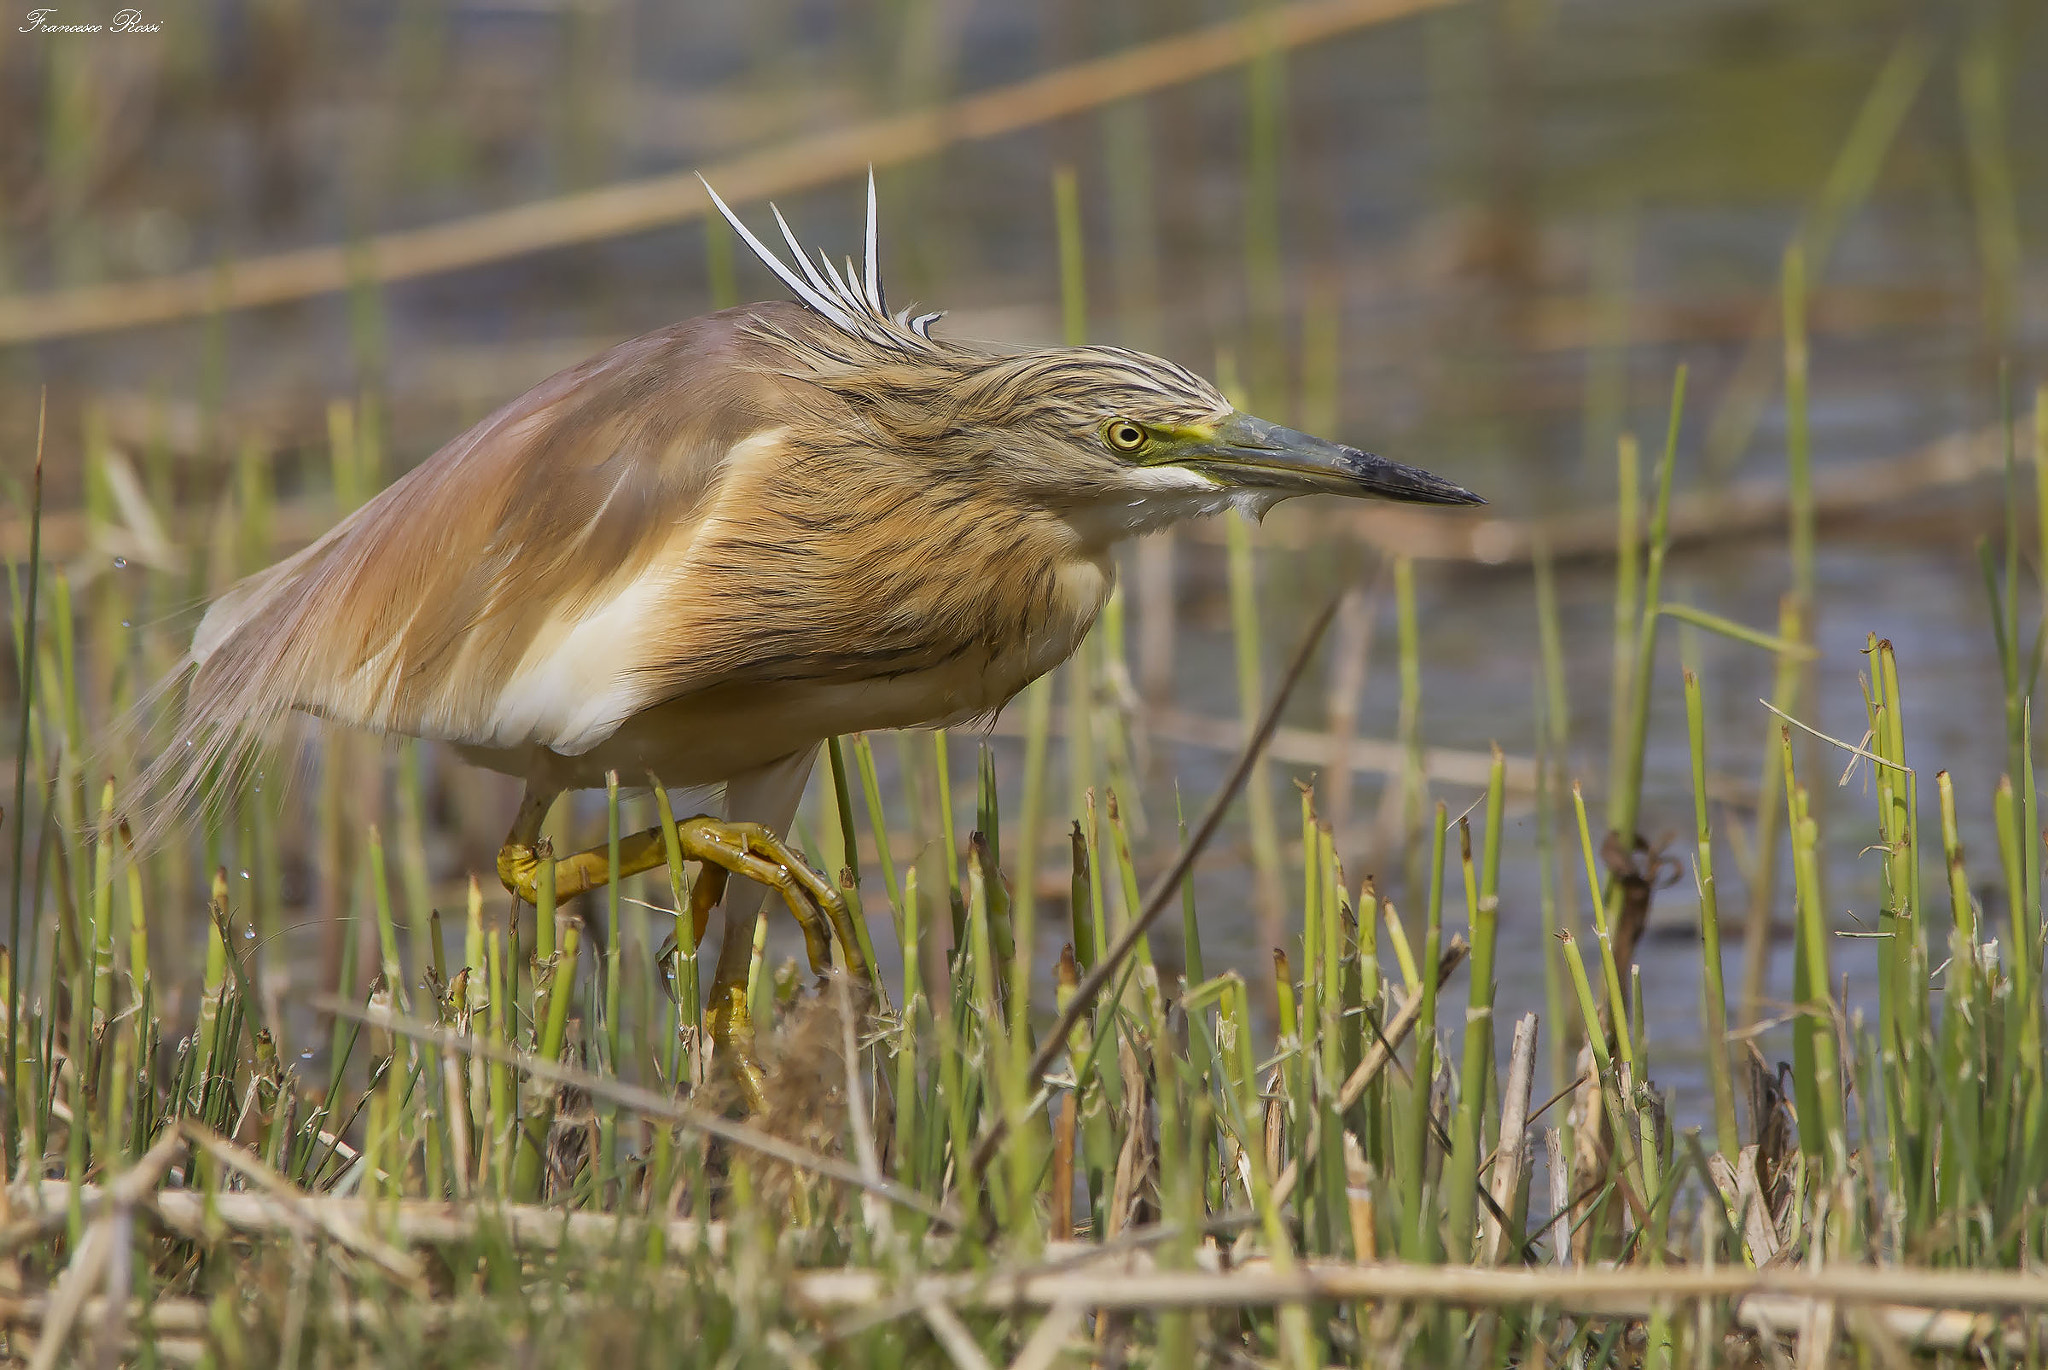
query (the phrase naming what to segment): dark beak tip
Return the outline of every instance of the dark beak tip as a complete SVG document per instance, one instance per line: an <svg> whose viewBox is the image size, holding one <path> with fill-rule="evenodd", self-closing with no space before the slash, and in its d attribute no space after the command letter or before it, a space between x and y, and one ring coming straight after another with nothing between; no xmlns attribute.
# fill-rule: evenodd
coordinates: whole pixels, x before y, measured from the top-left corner
<svg viewBox="0 0 2048 1370"><path fill-rule="evenodd" d="M1418 495L1395 496L1401 502L1429 504L1441 507L1476 507L1488 505L1489 501L1473 492L1457 488Z"/></svg>

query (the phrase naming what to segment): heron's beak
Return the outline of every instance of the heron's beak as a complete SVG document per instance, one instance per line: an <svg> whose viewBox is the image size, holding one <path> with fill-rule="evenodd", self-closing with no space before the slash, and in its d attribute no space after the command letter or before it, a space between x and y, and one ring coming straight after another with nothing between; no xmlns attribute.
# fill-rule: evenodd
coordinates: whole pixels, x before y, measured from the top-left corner
<svg viewBox="0 0 2048 1370"><path fill-rule="evenodd" d="M1480 496L1425 471L1243 414L1234 414L1214 427L1213 439L1175 456L1174 461L1242 486L1269 489L1292 495L1324 493L1443 505L1485 504Z"/></svg>

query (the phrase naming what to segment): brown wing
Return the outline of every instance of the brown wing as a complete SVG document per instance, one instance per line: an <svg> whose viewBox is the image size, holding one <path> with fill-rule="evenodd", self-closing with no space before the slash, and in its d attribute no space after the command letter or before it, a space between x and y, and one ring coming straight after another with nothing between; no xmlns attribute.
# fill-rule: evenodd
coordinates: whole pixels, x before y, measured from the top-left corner
<svg viewBox="0 0 2048 1370"><path fill-rule="evenodd" d="M543 382L451 442L304 551L236 585L211 608L194 639L196 669L179 735L167 760L183 772L174 783L183 799L218 761L239 757L246 743L294 707L357 727L486 745L563 744L592 729L592 685L638 688L629 640L612 642L613 661L592 642L573 644L575 679L528 680L578 623L614 604L703 523L735 448L772 425L784 381L766 372L764 344L744 330L748 319L802 314L796 305L771 302L694 319L636 339Z"/></svg>

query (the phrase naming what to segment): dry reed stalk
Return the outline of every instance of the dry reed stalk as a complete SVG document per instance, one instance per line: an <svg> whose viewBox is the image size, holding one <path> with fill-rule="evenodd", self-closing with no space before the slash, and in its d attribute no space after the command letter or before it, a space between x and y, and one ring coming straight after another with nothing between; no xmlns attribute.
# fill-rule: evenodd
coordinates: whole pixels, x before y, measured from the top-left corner
<svg viewBox="0 0 2048 1370"><path fill-rule="evenodd" d="M1570 1205L1569 1240L1573 1264L1584 1268L1592 1258L1603 1225L1587 1217L1589 1210L1604 1203L1601 1190L1593 1185L1593 1177L1608 1176L1614 1169L1603 1082L1591 1046L1582 1047L1577 1062L1580 1072L1579 1083L1568 1106L1574 1149L1571 1173L1581 1178L1581 1193ZM1623 1220L1612 1204L1606 1206L1605 1226L1618 1233ZM1626 1181L1615 1173L1616 1187L1626 1187Z"/></svg>
<svg viewBox="0 0 2048 1370"><path fill-rule="evenodd" d="M1482 1264L1499 1265L1509 1235L1494 1211L1508 1212L1521 1182L1537 1042L1537 1016L1530 1012L1517 1021L1511 1049L1509 1073L1501 1097L1501 1118L1490 1188L1494 1204L1484 1217L1486 1231L1481 1260Z"/></svg>
<svg viewBox="0 0 2048 1370"><path fill-rule="evenodd" d="M1878 1330L1908 1352L1994 1352L2022 1357L2045 1330L1959 1309L1933 1309L1881 1303L1859 1305L1844 1318L1863 1335ZM202 1362L210 1303L198 1298L161 1298L149 1304L128 1300L129 1320L150 1328L159 1360L182 1367ZM1051 1304L1009 1370L1042 1370L1056 1363L1091 1306L1087 1300L1070 1298ZM1806 1300L1787 1294L1746 1294L1735 1308L1735 1324L1764 1337L1789 1337L1806 1313ZM490 1313L473 1300L451 1298L411 1303L407 1315L427 1331ZM340 1327L370 1329L390 1319L389 1303L371 1298L336 1300L322 1314ZM47 1296L0 1301L0 1327L22 1331L45 1328L53 1310ZM95 1296L83 1301L77 1317L96 1328L116 1314L108 1299ZM1597 1317L1633 1317L1649 1307L1649 1296L1641 1296L1629 1309L1616 1301L1588 1312ZM131 1332L116 1345L134 1351L138 1341ZM566 1309L577 1307L585 1298L562 1296ZM1568 1299L1551 1307L1572 1307Z"/></svg>
<svg viewBox="0 0 2048 1370"><path fill-rule="evenodd" d="M1679 1268L1554 1272L1316 1261L1284 1275L1259 1258L1236 1270L1115 1270L1104 1260L1085 1270L924 1277L910 1281L904 1296L941 1301L954 1309L1056 1309L1072 1317L1091 1309L1249 1309L1302 1298L1382 1298L1500 1308L1538 1304L1589 1317L1643 1317L1658 1300L1738 1299L1735 1321L1753 1329L1788 1329L1818 1299L1869 1311L1893 1336L1922 1350L2001 1346L2023 1351L2028 1328L1998 1319L1994 1309L2043 1309L2048 1293L2037 1276L1997 1271L1995 1291L1971 1292L1982 1271L1836 1268L1822 1274ZM787 1292L811 1309L851 1309L883 1299L898 1279L887 1271L830 1269L791 1273ZM164 1298L130 1306L158 1333L193 1333L204 1330L208 1302L195 1298ZM52 1311L48 1295L0 1303L0 1326L41 1327ZM390 1317L387 1301L355 1298L332 1303L332 1317L348 1326ZM427 1299L409 1311L433 1323L451 1321L476 1305L466 1298ZM87 1322L110 1313L103 1298L88 1298L79 1307ZM1914 1289L1924 1278L1935 1278L1940 1288ZM1944 1302L1938 1294L1956 1294L1959 1302Z"/></svg>
<svg viewBox="0 0 2048 1370"><path fill-rule="evenodd" d="M1552 1215L1567 1215L1571 1207L1570 1186L1571 1172L1567 1158L1563 1131L1556 1127L1545 1128L1544 1136ZM1560 1269L1571 1269L1573 1254L1569 1231L1555 1233L1551 1239L1553 1262ZM1552 1223L1562 1221L1561 1216L1553 1216Z"/></svg>
<svg viewBox="0 0 2048 1370"><path fill-rule="evenodd" d="M1071 1240L1074 1231L1073 1196L1075 1176L1074 1163L1078 1118L1078 1090L1069 1089L1064 1093L1055 1128L1051 1172L1051 1213L1048 1227L1053 1241Z"/></svg>
<svg viewBox="0 0 2048 1370"><path fill-rule="evenodd" d="M1114 1175L1111 1199L1105 1211L1105 1236L1114 1239L1131 1226L1141 1197L1154 1176L1156 1157L1153 1153L1146 1124L1150 1082L1128 1037L1120 1037L1117 1044L1124 1085L1125 1127Z"/></svg>
<svg viewBox="0 0 2048 1370"><path fill-rule="evenodd" d="M1347 1213L1355 1258L1362 1262L1376 1261L1378 1257L1376 1214L1372 1186L1372 1170L1355 1135L1347 1130L1342 1141L1345 1157Z"/></svg>
<svg viewBox="0 0 2048 1370"><path fill-rule="evenodd" d="M301 1194L290 1204L268 1193L224 1192L213 1195L209 1212L230 1230L249 1235L288 1236L305 1232L309 1223L343 1247L363 1250L365 1242L389 1250L384 1241L410 1246L454 1246L489 1236L520 1250L543 1252L569 1247L614 1248L623 1232L649 1228L639 1217L584 1210L566 1211L541 1205L408 1200L379 1203L375 1213L382 1241L363 1235L371 1209L363 1199ZM702 1252L720 1258L726 1249L726 1223L677 1218L654 1224L668 1252L684 1259ZM146 1196L169 1227L196 1232L209 1213L208 1198L199 1190L171 1189ZM64 1181L47 1180L13 1187L12 1200L32 1212L52 1214L61 1226L69 1189ZM103 1204L111 1207L112 1187L82 1186L87 1213L97 1214ZM408 1256L396 1265L415 1267Z"/></svg>
<svg viewBox="0 0 2048 1370"><path fill-rule="evenodd" d="M72 1329L94 1288L104 1279L114 1251L115 1209L94 1220L72 1251L47 1300L45 1316L34 1352L28 1361L29 1370L54 1370L68 1341Z"/></svg>
<svg viewBox="0 0 2048 1370"><path fill-rule="evenodd" d="M1078 1329L1085 1315L1085 1310L1076 1304L1056 1304L1049 1309L1010 1365L1009 1370L1051 1370Z"/></svg>
<svg viewBox="0 0 2048 1370"><path fill-rule="evenodd" d="M1760 1311L1821 1302L1906 1313L1931 1325L1956 1325L1960 1319L1981 1330L1985 1312L2036 1312L2048 1308L2048 1282L2029 1272L1835 1265L1816 1270L1636 1266L1576 1271L1384 1263L1305 1262L1283 1272L1261 1257L1227 1271L1117 1271L1109 1269L922 1276L905 1284L888 1271L841 1268L796 1272L785 1286L792 1300L819 1309L866 1306L898 1293L905 1298L941 1297L958 1309L1042 1307L1064 1304L1100 1310L1257 1307L1308 1302L1374 1300L1484 1307L1542 1306L1591 1316L1642 1317L1666 1301L1755 1300Z"/></svg>
<svg viewBox="0 0 2048 1370"><path fill-rule="evenodd" d="M376 1265L402 1283L417 1285L424 1274L418 1262L333 1213L308 1208L310 1196L265 1164L256 1154L219 1136L192 1118L182 1120L177 1131L199 1151L246 1178L262 1196L275 1204L290 1227L303 1236L317 1233ZM201 1229L165 1213L165 1222L197 1231ZM363 1209L367 1226L382 1225L381 1211L373 1218L368 1208Z"/></svg>
<svg viewBox="0 0 2048 1370"><path fill-rule="evenodd" d="M982 1353L974 1335L944 1299L932 1295L922 1301L920 1310L929 1329L959 1370L993 1370L993 1366Z"/></svg>

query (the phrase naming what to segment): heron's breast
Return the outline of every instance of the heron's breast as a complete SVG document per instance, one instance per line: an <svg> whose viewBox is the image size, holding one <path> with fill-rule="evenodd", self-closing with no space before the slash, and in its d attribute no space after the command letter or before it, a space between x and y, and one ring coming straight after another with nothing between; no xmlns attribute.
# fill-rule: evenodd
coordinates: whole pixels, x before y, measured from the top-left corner
<svg viewBox="0 0 2048 1370"><path fill-rule="evenodd" d="M1076 651L1107 600L1114 583L1114 564L1106 555L1055 557L1042 574L1022 585L1015 601L989 613L984 697L979 711L998 707L1033 680L1058 666Z"/></svg>

